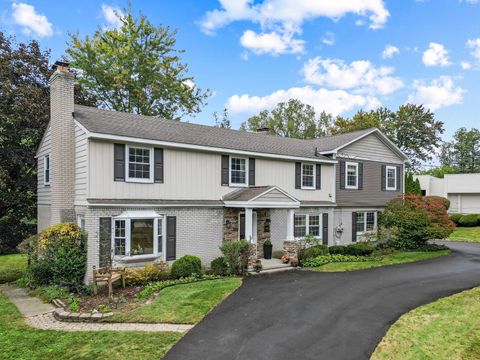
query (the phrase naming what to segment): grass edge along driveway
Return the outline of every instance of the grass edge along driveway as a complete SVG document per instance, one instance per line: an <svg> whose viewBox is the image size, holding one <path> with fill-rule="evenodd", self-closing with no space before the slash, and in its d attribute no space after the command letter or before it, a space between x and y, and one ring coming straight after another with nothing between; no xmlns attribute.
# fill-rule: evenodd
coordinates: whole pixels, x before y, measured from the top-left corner
<svg viewBox="0 0 480 360"><path fill-rule="evenodd" d="M480 242L480 227L456 227L453 232L447 240L450 241L473 242Z"/></svg>
<svg viewBox="0 0 480 360"><path fill-rule="evenodd" d="M373 353L371 360L435 359L463 359L467 360L480 359L480 324L478 316L480 312L480 287L476 287L417 308L403 315L390 328Z"/></svg>

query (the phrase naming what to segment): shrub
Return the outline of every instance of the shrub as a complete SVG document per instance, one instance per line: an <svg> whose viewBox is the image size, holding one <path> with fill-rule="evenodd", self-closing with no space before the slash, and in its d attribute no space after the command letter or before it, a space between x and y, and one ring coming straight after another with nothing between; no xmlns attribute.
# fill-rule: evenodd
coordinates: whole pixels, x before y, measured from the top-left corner
<svg viewBox="0 0 480 360"><path fill-rule="evenodd" d="M298 258L301 263L304 260L316 257L321 255L325 255L329 253L328 247L324 245L318 245L307 248L304 248L299 251Z"/></svg>
<svg viewBox="0 0 480 360"><path fill-rule="evenodd" d="M364 242L358 242L360 243L355 243L348 245L345 249L345 255L364 256L370 256L375 249L375 247L372 243Z"/></svg>
<svg viewBox="0 0 480 360"><path fill-rule="evenodd" d="M190 255L185 255L179 259L174 262L171 269L171 276L176 279L181 278L193 276L201 276L201 261L198 257Z"/></svg>
<svg viewBox="0 0 480 360"><path fill-rule="evenodd" d="M388 228L394 227L398 229L398 237L391 245L396 248L411 249L415 249L425 244L427 240L434 239L443 239L448 237L455 227L454 223L450 221L444 205L442 201L432 197L427 199L417 195L410 195L406 194L404 198L400 197L393 200L387 205L382 215L382 225Z"/></svg>
<svg viewBox="0 0 480 360"><path fill-rule="evenodd" d="M444 205L445 210L448 210L450 207L450 200L447 199L447 198L439 196L429 195L431 196L425 196L424 199L427 202L431 201L434 202L439 202Z"/></svg>
<svg viewBox="0 0 480 360"><path fill-rule="evenodd" d="M398 237L399 231L397 227L393 226L388 228L382 225L381 224L378 228L378 232L376 247L379 249L388 249L394 247L393 245L398 242Z"/></svg>
<svg viewBox="0 0 480 360"><path fill-rule="evenodd" d="M211 265L211 270L214 275L221 276L229 275L229 267L224 257L218 257L212 261L210 267Z"/></svg>
<svg viewBox="0 0 480 360"><path fill-rule="evenodd" d="M346 247L344 246L338 245L334 245L336 246L330 246L328 249L330 254L345 254L346 252Z"/></svg>
<svg viewBox="0 0 480 360"><path fill-rule="evenodd" d="M240 241L229 242L225 242L220 246L220 250L221 250L228 265L230 274L236 274L240 275L245 273L248 265L249 249L250 244L245 240L238 240Z"/></svg>
<svg viewBox="0 0 480 360"><path fill-rule="evenodd" d="M320 245L320 239L311 234L307 234L301 241L301 246L306 248L307 247L311 247Z"/></svg>
<svg viewBox="0 0 480 360"><path fill-rule="evenodd" d="M40 286L36 288L32 291L34 295L40 298L45 302L49 303L53 301L55 299L64 299L68 298L69 291L67 288L55 286L56 285L49 285L45 286Z"/></svg>
<svg viewBox="0 0 480 360"><path fill-rule="evenodd" d="M449 214L449 219L455 223L457 225L459 225L459 221L462 216L463 216L462 214L458 214L452 213L453 214Z"/></svg>
<svg viewBox="0 0 480 360"><path fill-rule="evenodd" d="M458 222L459 226L464 227L473 227L479 225L480 221L479 220L479 215L475 214L467 214L469 215L464 215L460 218Z"/></svg>
<svg viewBox="0 0 480 360"><path fill-rule="evenodd" d="M126 283L129 285L145 285L152 282L164 280L168 279L170 275L170 272L166 263L162 262L158 264L150 264L140 268L126 268Z"/></svg>
<svg viewBox="0 0 480 360"><path fill-rule="evenodd" d="M441 244L429 243L427 243L415 250L426 252L431 252L440 251L449 250L449 247L445 245Z"/></svg>
<svg viewBox="0 0 480 360"><path fill-rule="evenodd" d="M316 267L324 265L328 263L339 262L361 262L374 261L378 259L374 257L359 256L351 255L334 254L336 255L328 254L330 255L325 255L306 260L302 266L309 267Z"/></svg>

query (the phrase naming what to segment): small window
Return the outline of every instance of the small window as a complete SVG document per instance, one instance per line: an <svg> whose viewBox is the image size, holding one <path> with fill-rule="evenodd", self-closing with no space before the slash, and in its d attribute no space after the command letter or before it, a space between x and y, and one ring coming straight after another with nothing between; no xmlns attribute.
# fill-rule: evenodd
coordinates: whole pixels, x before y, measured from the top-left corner
<svg viewBox="0 0 480 360"><path fill-rule="evenodd" d="M247 186L247 159L241 158L230 157L230 185L239 186Z"/></svg>
<svg viewBox="0 0 480 360"><path fill-rule="evenodd" d="M158 219L157 226L157 248L159 253L162 253L163 251L163 223L162 219Z"/></svg>
<svg viewBox="0 0 480 360"><path fill-rule="evenodd" d="M302 188L305 189L314 189L315 187L315 174L314 165L312 164L308 164L302 163Z"/></svg>
<svg viewBox="0 0 480 360"><path fill-rule="evenodd" d="M357 212L356 217L356 230L357 234L366 233L364 232L374 231L376 227L376 213L374 212Z"/></svg>
<svg viewBox="0 0 480 360"><path fill-rule="evenodd" d="M48 154L44 156L44 185L50 185L50 155Z"/></svg>
<svg viewBox="0 0 480 360"><path fill-rule="evenodd" d="M114 239L114 255L122 255L122 256L126 255L126 220L115 220Z"/></svg>
<svg viewBox="0 0 480 360"><path fill-rule="evenodd" d="M344 165L346 166L345 177L346 175L345 184L345 188L350 189L358 189L358 163L348 163L348 162Z"/></svg>
<svg viewBox="0 0 480 360"><path fill-rule="evenodd" d="M308 233L316 237L319 237L320 235L320 216L318 215L310 215L309 218L309 228Z"/></svg>
<svg viewBox="0 0 480 360"><path fill-rule="evenodd" d="M152 177L153 173L152 168L152 162L153 158L152 153L152 149L150 148L133 147L127 146L128 165L127 170L127 180L131 181L144 182L152 182Z"/></svg>
<svg viewBox="0 0 480 360"><path fill-rule="evenodd" d="M294 218L294 237L296 238L300 238L304 237L307 233L307 216L305 215L295 215Z"/></svg>
<svg viewBox="0 0 480 360"><path fill-rule="evenodd" d="M394 166L387 166L386 169L386 189L389 190L397 190L396 186L397 184L397 168Z"/></svg>

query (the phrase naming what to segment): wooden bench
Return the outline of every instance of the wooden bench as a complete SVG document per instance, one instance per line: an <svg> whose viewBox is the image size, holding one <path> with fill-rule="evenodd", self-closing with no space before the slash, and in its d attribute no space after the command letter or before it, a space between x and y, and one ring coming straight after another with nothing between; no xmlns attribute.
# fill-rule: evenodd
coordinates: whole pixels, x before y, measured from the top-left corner
<svg viewBox="0 0 480 360"><path fill-rule="evenodd" d="M93 286L94 294L97 295L98 291L98 287L97 282L107 282L109 290L109 298L113 297L113 291L112 284L118 280L122 280L122 285L125 289L125 280L126 276L125 267L121 268L102 267L97 269L96 266L93 266Z"/></svg>

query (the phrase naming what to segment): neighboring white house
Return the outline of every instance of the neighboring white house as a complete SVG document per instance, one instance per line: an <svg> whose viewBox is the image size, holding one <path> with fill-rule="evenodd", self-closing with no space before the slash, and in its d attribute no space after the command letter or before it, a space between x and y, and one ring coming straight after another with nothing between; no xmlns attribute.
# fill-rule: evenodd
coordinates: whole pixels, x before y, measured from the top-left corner
<svg viewBox="0 0 480 360"><path fill-rule="evenodd" d="M451 203L449 211L451 213L461 213L465 214L474 213L480 213L480 173L476 173L474 174L446 174L443 179L431 176L432 175L417 175L414 177L419 179L421 188L425 195L432 195L441 196L449 199Z"/></svg>

